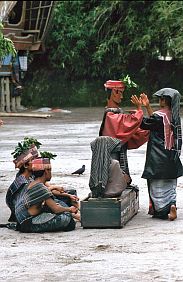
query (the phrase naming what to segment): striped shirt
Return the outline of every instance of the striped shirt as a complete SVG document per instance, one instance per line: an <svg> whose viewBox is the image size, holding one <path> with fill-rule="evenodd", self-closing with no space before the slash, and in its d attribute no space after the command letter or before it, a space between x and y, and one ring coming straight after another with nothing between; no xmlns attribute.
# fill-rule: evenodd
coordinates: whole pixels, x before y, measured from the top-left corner
<svg viewBox="0 0 183 282"><path fill-rule="evenodd" d="M10 209L13 214L14 214L14 199L17 192L21 191L22 187L26 184L27 184L34 180L33 179L32 177L29 177L28 180L25 176L18 173L17 174L15 179L8 189L6 195L6 203L7 205Z"/></svg>
<svg viewBox="0 0 183 282"><path fill-rule="evenodd" d="M42 183L36 183L35 185L30 188L28 188L28 184L24 185L21 192L17 195L15 203L15 214L18 222L21 224L26 220L31 218L34 216L31 216L28 212L28 210L31 206L40 204L40 206L43 202L44 201L53 196L50 190Z"/></svg>

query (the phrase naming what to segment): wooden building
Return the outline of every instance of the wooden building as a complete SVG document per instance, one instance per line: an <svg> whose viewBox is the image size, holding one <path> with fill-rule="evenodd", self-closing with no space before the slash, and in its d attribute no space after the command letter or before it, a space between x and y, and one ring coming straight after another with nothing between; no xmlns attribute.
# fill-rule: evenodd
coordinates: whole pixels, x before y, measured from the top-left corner
<svg viewBox="0 0 183 282"><path fill-rule="evenodd" d="M17 51L17 57L13 62L11 59L11 55L9 58L5 58L2 62L2 67L0 68L1 88L1 111L13 112L21 110L21 99L20 95L16 95L14 98L10 91L14 88L10 85L12 74L16 77L18 83L20 82L24 72L27 71L27 58L30 53L40 53L45 51L45 42L46 36L49 30L53 13L53 9L56 2L54 1L0 1L0 20L2 20L4 26L3 31L4 36L12 40Z"/></svg>

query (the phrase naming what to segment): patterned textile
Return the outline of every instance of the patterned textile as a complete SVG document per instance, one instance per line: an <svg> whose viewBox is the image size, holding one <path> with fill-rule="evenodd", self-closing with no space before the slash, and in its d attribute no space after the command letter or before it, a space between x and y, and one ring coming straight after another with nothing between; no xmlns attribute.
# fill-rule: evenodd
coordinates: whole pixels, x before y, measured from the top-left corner
<svg viewBox="0 0 183 282"><path fill-rule="evenodd" d="M10 216L11 220L15 220L14 215L14 209L15 211L14 205L14 201L16 193L21 190L24 185L30 183L34 179L31 177L27 179L24 175L20 175L18 172L15 179L8 189L6 195L6 203L7 205L10 209L12 213L11 218Z"/></svg>
<svg viewBox="0 0 183 282"><path fill-rule="evenodd" d="M25 222L19 226L19 231L26 233L37 233L48 232L67 231L71 231L75 229L76 223L72 217L71 214L67 213L56 214L48 213L43 213Z"/></svg>
<svg viewBox="0 0 183 282"><path fill-rule="evenodd" d="M38 183L29 189L27 184L23 187L21 192L17 195L16 199L15 208L15 212L17 220L20 224L24 221L29 218L32 218L32 216L30 216L28 212L28 208L36 204L40 204L45 200L53 196L51 192L45 185L41 183Z"/></svg>
<svg viewBox="0 0 183 282"><path fill-rule="evenodd" d="M24 204L27 209L33 205L38 204L47 199L53 196L53 195L49 189L43 184L41 183L37 183L32 187L27 189L27 193L24 196Z"/></svg>
<svg viewBox="0 0 183 282"><path fill-rule="evenodd" d="M23 232L34 233L46 232L65 231L71 231L75 229L76 224L72 217L71 213L67 212L65 212L58 214L54 214L49 208L45 206L42 210L42 213L36 216L29 218L22 223L19 227L19 231ZM54 200L59 204L64 207L68 207L67 206L63 201L56 199Z"/></svg>
<svg viewBox="0 0 183 282"><path fill-rule="evenodd" d="M14 160L13 161L15 164L15 168L21 168L22 166L23 165L33 159L38 157L38 151L35 145L34 146L33 144L31 148L27 150L19 156Z"/></svg>
<svg viewBox="0 0 183 282"><path fill-rule="evenodd" d="M47 222L54 218L54 217L57 215L52 213L46 212L40 214L39 215L32 218L32 224L42 224Z"/></svg>
<svg viewBox="0 0 183 282"><path fill-rule="evenodd" d="M63 231L67 231L67 228L70 222L73 221L71 214L69 213L54 214L50 213L44 213L32 218L32 223L30 227L30 231L33 232L37 233L40 232L46 232ZM70 231L75 229L75 223L74 221L73 227Z"/></svg>
<svg viewBox="0 0 183 282"><path fill-rule="evenodd" d="M119 161L121 169L127 174L130 176L129 167L128 167L127 152L127 143L122 145L121 143L120 157Z"/></svg>
<svg viewBox="0 0 183 282"><path fill-rule="evenodd" d="M92 197L103 197L104 195L104 190L108 180L109 176L109 169L111 161L111 153L114 149L116 146L120 144L120 140L106 136L100 136L102 137L98 137L93 141L91 143L92 156L91 167L91 171L90 175L89 186L92 192Z"/></svg>
<svg viewBox="0 0 183 282"><path fill-rule="evenodd" d="M50 169L51 168L50 159L48 158L38 158L33 160L32 161L32 171L41 171L46 169Z"/></svg>
<svg viewBox="0 0 183 282"><path fill-rule="evenodd" d="M170 109L169 111L166 107L166 109L162 109L154 112L156 114L162 117L163 119L164 131L165 145L165 149L171 150L173 148L174 144L173 132L171 126L171 122L170 117L171 119L171 114Z"/></svg>
<svg viewBox="0 0 183 282"><path fill-rule="evenodd" d="M179 92L177 90L170 88L163 88L152 95L155 96L160 97L167 96L171 98L171 110L172 114L171 119L174 137L174 147L179 157L181 153L182 141L181 123L180 114L180 100L181 96Z"/></svg>
<svg viewBox="0 0 183 282"><path fill-rule="evenodd" d="M29 183L29 179L25 178L25 177L26 176L17 174L15 179L8 189L7 191L6 198L6 202L9 207L11 206L11 203L13 195L17 192L20 188L21 187L26 184Z"/></svg>

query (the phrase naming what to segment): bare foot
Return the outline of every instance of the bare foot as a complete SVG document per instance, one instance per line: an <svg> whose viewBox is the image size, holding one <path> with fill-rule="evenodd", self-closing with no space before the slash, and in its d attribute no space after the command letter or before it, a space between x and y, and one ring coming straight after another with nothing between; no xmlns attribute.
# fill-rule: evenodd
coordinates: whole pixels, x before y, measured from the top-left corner
<svg viewBox="0 0 183 282"><path fill-rule="evenodd" d="M154 215L154 211L151 199L149 197L149 209L148 214L150 215Z"/></svg>
<svg viewBox="0 0 183 282"><path fill-rule="evenodd" d="M149 207L148 214L150 215L154 215L154 211L153 207Z"/></svg>
<svg viewBox="0 0 183 282"><path fill-rule="evenodd" d="M176 206L175 205L171 205L170 209L170 213L168 215L169 220L173 221L174 220L177 218L177 213Z"/></svg>

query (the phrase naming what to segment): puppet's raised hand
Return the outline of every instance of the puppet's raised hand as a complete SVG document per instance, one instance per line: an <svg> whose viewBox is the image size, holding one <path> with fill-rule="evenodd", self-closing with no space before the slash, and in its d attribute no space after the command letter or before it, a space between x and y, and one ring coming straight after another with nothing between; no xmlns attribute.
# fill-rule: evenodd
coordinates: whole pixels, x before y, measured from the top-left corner
<svg viewBox="0 0 183 282"><path fill-rule="evenodd" d="M143 94L140 94L140 98L143 106L148 107L149 105L149 100L146 94L145 93L141 93Z"/></svg>
<svg viewBox="0 0 183 282"><path fill-rule="evenodd" d="M137 95L132 95L131 98L131 102L135 105L137 109L141 109L142 104L141 99L136 96Z"/></svg>

